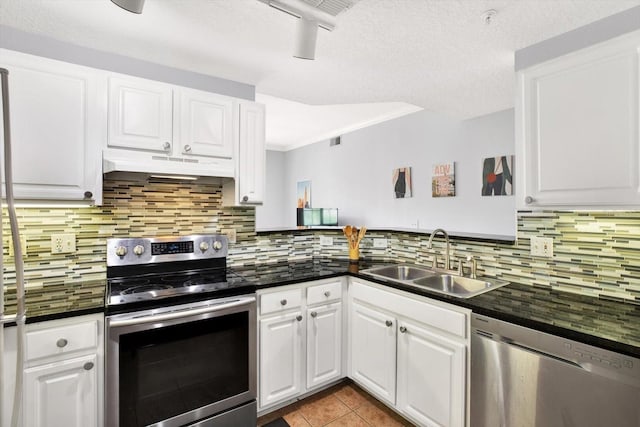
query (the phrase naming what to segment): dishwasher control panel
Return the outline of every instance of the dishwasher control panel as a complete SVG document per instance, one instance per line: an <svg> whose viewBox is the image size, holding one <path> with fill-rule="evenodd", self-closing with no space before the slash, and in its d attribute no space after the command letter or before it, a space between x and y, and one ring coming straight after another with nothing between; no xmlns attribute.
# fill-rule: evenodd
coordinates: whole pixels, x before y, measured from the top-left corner
<svg viewBox="0 0 640 427"><path fill-rule="evenodd" d="M566 341L565 346L571 353L574 358L580 363L590 363L594 365L599 365L606 368L611 368L630 372L630 373L638 370L638 361L625 356L595 347Z"/></svg>

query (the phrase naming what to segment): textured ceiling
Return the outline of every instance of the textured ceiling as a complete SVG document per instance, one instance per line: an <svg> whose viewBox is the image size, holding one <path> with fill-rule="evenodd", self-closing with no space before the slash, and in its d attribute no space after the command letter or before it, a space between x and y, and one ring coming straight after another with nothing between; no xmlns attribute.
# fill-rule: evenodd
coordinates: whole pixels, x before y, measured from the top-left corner
<svg viewBox="0 0 640 427"><path fill-rule="evenodd" d="M311 105L402 102L463 119L486 114L512 107L514 94L513 51L640 4L640 0L360 0L352 8L338 16L336 29L331 32L319 30L315 61L293 59L292 54L295 19L256 0L146 0L143 15L127 13L107 0L0 0L0 24L53 37L64 41L256 85L257 92ZM490 8L498 11L491 25L485 25L481 15Z"/></svg>

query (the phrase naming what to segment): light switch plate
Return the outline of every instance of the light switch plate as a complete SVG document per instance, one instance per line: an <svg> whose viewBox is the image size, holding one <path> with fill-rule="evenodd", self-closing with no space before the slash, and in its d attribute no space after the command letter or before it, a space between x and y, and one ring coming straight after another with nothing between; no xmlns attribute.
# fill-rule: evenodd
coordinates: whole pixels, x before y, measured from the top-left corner
<svg viewBox="0 0 640 427"><path fill-rule="evenodd" d="M530 243L530 252L532 256L546 257L550 258L553 257L553 239L533 236Z"/></svg>
<svg viewBox="0 0 640 427"><path fill-rule="evenodd" d="M229 243L235 244L237 240L237 233L235 229L230 229L225 232Z"/></svg>

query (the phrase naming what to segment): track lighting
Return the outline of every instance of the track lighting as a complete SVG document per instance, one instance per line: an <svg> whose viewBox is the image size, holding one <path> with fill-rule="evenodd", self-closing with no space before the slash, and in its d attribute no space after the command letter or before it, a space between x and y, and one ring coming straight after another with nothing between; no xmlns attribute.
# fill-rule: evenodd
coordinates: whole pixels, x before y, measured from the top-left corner
<svg viewBox="0 0 640 427"><path fill-rule="evenodd" d="M141 14L143 9L145 0L110 0L115 4L120 7L132 13Z"/></svg>
<svg viewBox="0 0 640 427"><path fill-rule="evenodd" d="M298 20L296 31L296 36L293 56L296 58L311 60L315 60L315 52L318 27L318 22L310 20L301 17Z"/></svg>
<svg viewBox="0 0 640 427"><path fill-rule="evenodd" d="M335 16L324 11L304 0L259 0L274 8L290 15L298 19L296 33L293 57L297 58L311 60L315 59L315 51L318 27L331 31L335 28L336 22Z"/></svg>

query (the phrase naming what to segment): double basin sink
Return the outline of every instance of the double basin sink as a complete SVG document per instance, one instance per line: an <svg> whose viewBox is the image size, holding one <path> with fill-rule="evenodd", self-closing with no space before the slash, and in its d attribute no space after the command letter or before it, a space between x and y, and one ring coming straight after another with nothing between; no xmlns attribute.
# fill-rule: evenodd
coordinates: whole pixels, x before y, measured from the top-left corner
<svg viewBox="0 0 640 427"><path fill-rule="evenodd" d="M443 273L426 268L406 265L394 265L390 266L378 267L363 270L360 272L372 276L389 280L461 298L468 298L508 284L508 282L493 280L489 281L482 279L465 277L450 273Z"/></svg>

